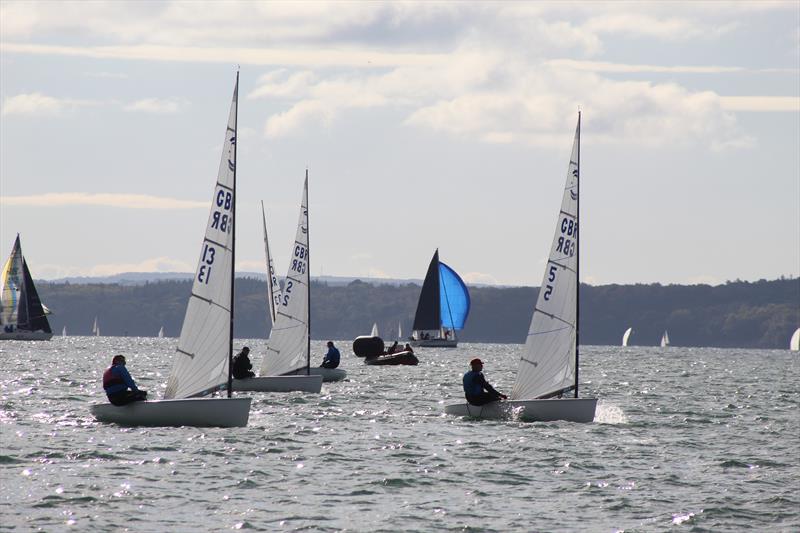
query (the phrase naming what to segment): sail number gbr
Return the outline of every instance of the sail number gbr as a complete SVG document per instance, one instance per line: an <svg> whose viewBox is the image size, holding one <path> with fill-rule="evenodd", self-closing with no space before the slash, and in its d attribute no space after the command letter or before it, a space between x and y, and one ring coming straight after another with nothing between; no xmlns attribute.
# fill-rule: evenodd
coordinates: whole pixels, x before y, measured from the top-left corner
<svg viewBox="0 0 800 533"><path fill-rule="evenodd" d="M560 235L557 237L553 254L560 253L568 257L573 257L576 251L576 245L578 234L578 224L572 219L568 217L563 217L560 223ZM544 289L543 297L545 301L549 301L552 297L559 268L554 265L550 265L547 272L546 282Z"/></svg>
<svg viewBox="0 0 800 533"><path fill-rule="evenodd" d="M227 234L231 233L232 223L231 213L233 200L233 194L229 191L220 188L215 192L214 204L209 221L210 225L209 230L213 229ZM197 282L207 285L211 278L212 268L216 257L217 247L207 242L204 243L197 275Z"/></svg>
<svg viewBox="0 0 800 533"><path fill-rule="evenodd" d="M300 244L296 244L294 251L294 256L291 265L290 270L299 274L305 274L307 270L308 251L306 247Z"/></svg>

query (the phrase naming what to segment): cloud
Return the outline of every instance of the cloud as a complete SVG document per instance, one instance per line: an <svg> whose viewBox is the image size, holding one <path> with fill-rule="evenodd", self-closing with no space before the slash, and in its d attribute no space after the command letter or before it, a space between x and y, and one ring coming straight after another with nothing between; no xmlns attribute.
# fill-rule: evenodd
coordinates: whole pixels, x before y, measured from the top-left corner
<svg viewBox="0 0 800 533"><path fill-rule="evenodd" d="M130 209L152 209L163 210L209 208L209 203L205 202L182 200L145 195L131 194L117 194L61 193L46 193L46 194L26 196L0 196L0 205L20 207L70 207L79 206L110 207Z"/></svg>
<svg viewBox="0 0 800 533"><path fill-rule="evenodd" d="M469 284L474 284L497 285L499 281L493 276L489 274L485 273L477 272L469 272L462 275L464 281Z"/></svg>
<svg viewBox="0 0 800 533"><path fill-rule="evenodd" d="M800 112L800 97L772 96L742 96L732 97L721 97L722 108L727 110L736 111L765 112Z"/></svg>
<svg viewBox="0 0 800 533"><path fill-rule="evenodd" d="M12 97L4 99L2 109L2 116L15 115L56 116L71 111L81 106L92 105L91 102L78 100L54 98L35 91L34 93L22 94L16 95Z"/></svg>
<svg viewBox="0 0 800 533"><path fill-rule="evenodd" d="M142 99L127 105L122 108L126 111L137 112L143 112L157 114L169 114L176 113L182 108L188 105L188 101L184 99L166 99L149 98Z"/></svg>
<svg viewBox="0 0 800 533"><path fill-rule="evenodd" d="M553 59L545 62L544 64L553 68L566 68L594 72L627 73L708 73L713 74L743 72L747 69L740 67L704 66L668 66L614 63L610 62L592 61L565 59Z"/></svg>

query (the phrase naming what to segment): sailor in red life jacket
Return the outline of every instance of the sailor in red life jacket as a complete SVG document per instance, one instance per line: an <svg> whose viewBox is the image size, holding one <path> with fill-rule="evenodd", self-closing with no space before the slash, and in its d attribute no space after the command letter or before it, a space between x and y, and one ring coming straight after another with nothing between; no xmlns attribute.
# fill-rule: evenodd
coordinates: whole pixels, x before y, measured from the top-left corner
<svg viewBox="0 0 800 533"><path fill-rule="evenodd" d="M112 360L112 366L105 370L103 377L103 386L109 400L113 405L122 406L132 402L145 400L148 392L138 389L133 379L125 367L126 361L124 355L115 355Z"/></svg>

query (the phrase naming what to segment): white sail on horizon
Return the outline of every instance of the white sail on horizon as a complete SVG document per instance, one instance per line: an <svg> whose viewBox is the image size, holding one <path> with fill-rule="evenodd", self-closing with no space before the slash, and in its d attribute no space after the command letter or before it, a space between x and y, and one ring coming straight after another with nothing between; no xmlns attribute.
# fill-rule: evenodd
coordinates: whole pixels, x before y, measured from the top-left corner
<svg viewBox="0 0 800 533"><path fill-rule="evenodd" d="M260 370L260 376L282 375L308 366L309 355L309 307L310 273L308 266L309 257L308 196L308 178L306 174L295 241L293 245L289 268L281 295L281 300L276 309L276 318L273 324Z"/></svg>
<svg viewBox="0 0 800 533"><path fill-rule="evenodd" d="M668 332L665 330L662 336L660 343L660 347L668 347L670 344L669 335L668 337Z"/></svg>
<svg viewBox="0 0 800 533"><path fill-rule="evenodd" d="M791 337L790 341L790 345L789 349L792 351L800 351L800 328L798 328Z"/></svg>
<svg viewBox="0 0 800 533"><path fill-rule="evenodd" d="M370 335L374 337L378 337L379 336L379 332L378 328L377 323L373 323L373 324Z"/></svg>
<svg viewBox="0 0 800 533"><path fill-rule="evenodd" d="M627 348L629 339L633 331L633 327L629 327L624 333L622 339L622 346Z"/></svg>
<svg viewBox="0 0 800 533"><path fill-rule="evenodd" d="M164 399L185 398L207 394L227 381L230 352L232 300L232 287L235 234L235 187L238 78L238 73L225 134L221 160L194 280L171 372L164 395Z"/></svg>
<svg viewBox="0 0 800 533"><path fill-rule="evenodd" d="M521 357L516 381L511 394L512 399L533 399L574 387L577 368L576 346L577 298L578 280L577 276L579 227L578 214L580 123L579 116L554 236L522 356Z"/></svg>
<svg viewBox="0 0 800 533"><path fill-rule="evenodd" d="M94 321L92 329L92 334L95 336L100 336L100 329L97 316L94 319Z"/></svg>
<svg viewBox="0 0 800 533"><path fill-rule="evenodd" d="M163 338L164 336L164 328L165 327L161 326L157 334L158 338Z"/></svg>

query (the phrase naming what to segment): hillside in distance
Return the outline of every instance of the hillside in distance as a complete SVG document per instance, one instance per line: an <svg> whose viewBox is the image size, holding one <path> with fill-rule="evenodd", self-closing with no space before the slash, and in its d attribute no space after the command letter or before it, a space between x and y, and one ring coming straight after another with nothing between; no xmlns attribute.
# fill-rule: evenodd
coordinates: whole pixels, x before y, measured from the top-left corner
<svg viewBox="0 0 800 533"><path fill-rule="evenodd" d="M581 286L580 301L581 325L580 340L583 345L619 345L625 328L634 327L629 345L657 345L664 330L668 330L673 346L694 346L786 349L792 332L800 325L800 278L750 282L736 281L717 286L701 285L664 285L656 284ZM189 279L170 279L138 284L56 283L38 280L37 287L42 300L55 313L49 317L53 331L58 335L65 325L69 335L89 335L96 315L103 335L122 336L155 336L162 325L168 337L179 336L191 286ZM373 323L377 323L383 339L394 340L400 323L405 337L411 332L420 286L414 283L376 285L356 280L344 285L312 281L311 333L314 340L349 340L369 332ZM503 343L524 343L539 288L469 286L472 306L465 330L458 337L465 342ZM270 327L266 306L266 285L263 279L243 277L236 280L235 334L236 338L267 338Z"/></svg>

